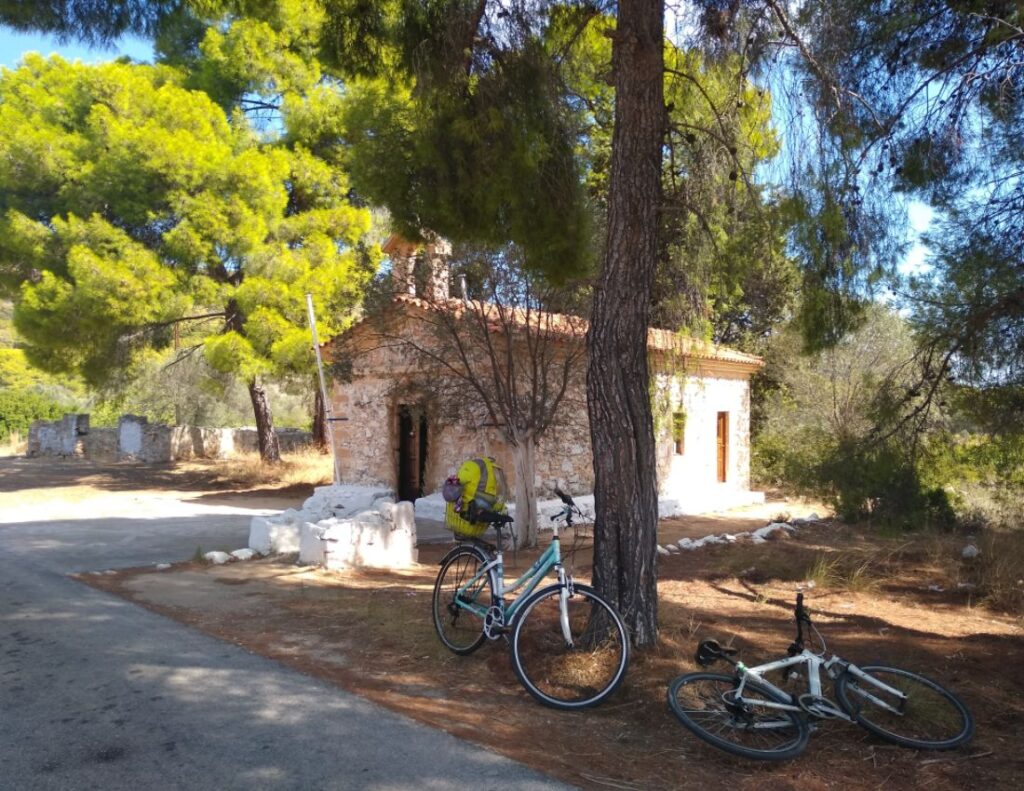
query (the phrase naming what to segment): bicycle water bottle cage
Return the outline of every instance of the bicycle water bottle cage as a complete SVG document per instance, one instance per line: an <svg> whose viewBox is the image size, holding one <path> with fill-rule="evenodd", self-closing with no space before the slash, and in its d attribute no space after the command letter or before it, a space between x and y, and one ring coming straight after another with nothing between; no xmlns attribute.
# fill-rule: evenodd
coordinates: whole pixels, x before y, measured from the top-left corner
<svg viewBox="0 0 1024 791"><path fill-rule="evenodd" d="M717 661L722 660L733 661L729 658L738 653L738 649L722 647L716 640L705 640L700 643L696 653L695 660L701 667L706 667Z"/></svg>

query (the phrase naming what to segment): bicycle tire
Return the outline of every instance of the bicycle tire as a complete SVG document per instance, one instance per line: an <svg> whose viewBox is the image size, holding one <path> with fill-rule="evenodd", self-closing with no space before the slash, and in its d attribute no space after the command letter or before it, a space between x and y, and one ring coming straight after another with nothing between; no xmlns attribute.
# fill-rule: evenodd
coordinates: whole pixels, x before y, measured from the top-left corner
<svg viewBox="0 0 1024 791"><path fill-rule="evenodd" d="M836 697L840 705L858 724L881 738L904 747L926 750L948 750L967 743L973 735L974 727L973 717L963 702L939 683L911 671L884 665L875 664L856 667L862 672L906 694L908 699L900 714L891 713L865 696L870 694L887 703L894 703L897 698L870 684L863 684L849 669L838 677L835 684Z"/></svg>
<svg viewBox="0 0 1024 791"><path fill-rule="evenodd" d="M562 710L578 710L597 705L615 692L624 678L629 661L629 640L626 628L614 607L588 585L574 585L566 602L572 645L567 645L562 629L560 603L564 586L556 584L534 592L523 604L515 619L510 646L514 671L521 683L532 696L545 705Z"/></svg>
<svg viewBox="0 0 1024 791"><path fill-rule="evenodd" d="M737 688L738 681L735 676L713 673L697 672L679 676L670 683L667 695L669 706L676 718L694 734L709 744L737 756L754 760L781 761L793 759L805 751L809 738L810 729L804 715L792 711L768 709L759 728L756 707L742 707L728 704L723 695ZM754 700L759 695L777 703L793 704L790 698L760 685L752 678L748 677L744 689L744 700ZM739 742L740 737L766 745L762 747L749 746ZM691 702L693 695L704 704L699 708ZM698 685L711 686L710 691L702 693ZM681 698L684 690L688 699L684 702ZM774 736L777 743L770 746Z"/></svg>
<svg viewBox="0 0 1024 791"><path fill-rule="evenodd" d="M483 631L483 618L464 608L456 606L454 602L457 591L477 573L478 569L489 561L485 553L474 547L466 546L451 555L444 561L436 579L432 599L432 613L435 630L444 646L457 655L468 655L477 650L485 641L486 637ZM472 601L479 601L487 608L494 599L490 575L486 575L472 592Z"/></svg>

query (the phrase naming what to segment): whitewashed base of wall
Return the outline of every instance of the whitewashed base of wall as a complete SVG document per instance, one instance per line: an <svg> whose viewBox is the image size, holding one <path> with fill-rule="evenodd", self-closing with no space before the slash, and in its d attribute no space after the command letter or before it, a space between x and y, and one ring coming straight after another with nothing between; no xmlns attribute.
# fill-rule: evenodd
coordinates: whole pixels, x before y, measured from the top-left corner
<svg viewBox="0 0 1024 791"><path fill-rule="evenodd" d="M417 562L415 517L412 502L395 502L393 491L373 487L340 485L317 488L300 510L290 509L277 516L253 518L250 527L249 547L260 554L279 554L298 553L300 564L320 565L333 570L356 568L408 568Z"/></svg>
<svg viewBox="0 0 1024 791"><path fill-rule="evenodd" d="M807 517L794 519L789 522L771 522L761 528L750 531L709 535L699 539L683 538L674 544L658 545L657 550L659 555L675 554L681 551L690 551L717 544L729 544L747 540L755 544L762 544L772 540L772 536L779 532L786 533L792 533L803 527L812 526L824 523L816 512Z"/></svg>

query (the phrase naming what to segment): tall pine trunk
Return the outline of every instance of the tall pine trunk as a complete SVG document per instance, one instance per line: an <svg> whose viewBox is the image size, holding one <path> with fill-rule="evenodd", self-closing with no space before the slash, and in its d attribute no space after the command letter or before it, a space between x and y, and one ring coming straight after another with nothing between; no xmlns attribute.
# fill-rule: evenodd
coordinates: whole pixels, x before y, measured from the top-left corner
<svg viewBox="0 0 1024 791"><path fill-rule="evenodd" d="M519 545L525 547L533 547L537 545L538 535L538 518L535 479L535 442L531 432L512 445L515 479L515 523Z"/></svg>
<svg viewBox="0 0 1024 791"><path fill-rule="evenodd" d="M247 383L256 422L259 450L262 461L268 463L279 463L281 460L279 440L274 430L272 414L264 386L255 378Z"/></svg>
<svg viewBox="0 0 1024 791"><path fill-rule="evenodd" d="M655 444L649 390L647 336L657 255L658 210L661 193L661 152L665 122L663 87L664 0L619 0L616 32L613 38L613 65L616 94L605 255L596 291L588 336L587 392L595 475L595 520L594 585L618 606L637 646L652 646L657 638L657 577L656 568L657 490Z"/></svg>

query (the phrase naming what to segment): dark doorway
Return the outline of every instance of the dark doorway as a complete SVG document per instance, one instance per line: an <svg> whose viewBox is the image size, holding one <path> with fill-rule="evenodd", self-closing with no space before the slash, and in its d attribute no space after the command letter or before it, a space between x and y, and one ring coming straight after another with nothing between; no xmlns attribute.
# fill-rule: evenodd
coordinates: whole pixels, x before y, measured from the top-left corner
<svg viewBox="0 0 1024 791"><path fill-rule="evenodd" d="M398 476L398 499L412 501L423 495L423 490L426 466L428 432L426 417L422 410L401 404L398 409L399 451Z"/></svg>

